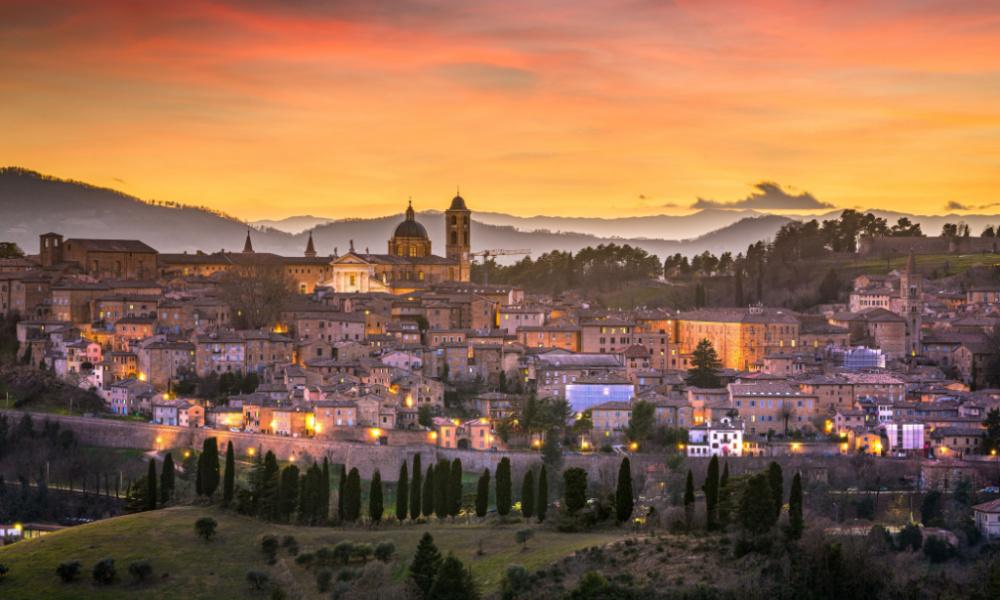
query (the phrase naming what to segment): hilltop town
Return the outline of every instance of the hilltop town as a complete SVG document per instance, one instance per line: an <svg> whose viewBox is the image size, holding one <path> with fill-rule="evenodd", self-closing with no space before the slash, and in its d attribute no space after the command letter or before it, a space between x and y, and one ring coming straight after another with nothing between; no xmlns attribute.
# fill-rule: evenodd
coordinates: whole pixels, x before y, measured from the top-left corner
<svg viewBox="0 0 1000 600"><path fill-rule="evenodd" d="M962 515L985 540L1000 536L998 480L1000 437L1000 277L987 264L974 284L920 268L922 255L903 236L880 238L860 230L861 243L833 249L843 255L893 252L905 261L840 282L828 272L812 305L766 305L767 283L784 243L802 260L810 223L785 226L774 244L751 246L746 256L655 257L627 246L587 249L587 261L620 269L576 274L612 289L642 276L661 286L679 285L693 272L704 271L716 301L707 301L705 282L693 284L693 300L678 307L606 307L588 295L586 283L558 291L510 282L533 264L530 259L508 267L474 265L504 251L472 252L471 211L460 195L445 210L445 256L438 256L411 203L382 254L354 247L318 248L310 237L300 257L255 252L250 229L239 252L161 253L140 240L73 238L70 232L40 234L37 253L0 258L4 412L14 423L19 410L72 431L88 445L145 449L161 462L168 451L221 441L247 460L271 450L286 465L327 459L359 470L359 477L400 484L393 470L419 454L458 459L473 473L512 457L515 474L532 473L543 463L557 480L563 466L583 469L599 489L614 487L611 474L622 459L630 457L642 510L636 508L636 528L647 521L691 528L692 516L650 519L657 506L694 506L684 493L683 464L698 478L712 478L709 458L745 475L768 463L790 466L808 480L811 509L829 520L900 518L901 508L880 506L878 493L961 494L970 498ZM952 242L920 239L920 248L959 256L974 244L989 257L989 241L955 233ZM819 506L819 498L837 489L851 500ZM742 305L717 299L720 280ZM474 280L494 274L494 284Z"/></svg>

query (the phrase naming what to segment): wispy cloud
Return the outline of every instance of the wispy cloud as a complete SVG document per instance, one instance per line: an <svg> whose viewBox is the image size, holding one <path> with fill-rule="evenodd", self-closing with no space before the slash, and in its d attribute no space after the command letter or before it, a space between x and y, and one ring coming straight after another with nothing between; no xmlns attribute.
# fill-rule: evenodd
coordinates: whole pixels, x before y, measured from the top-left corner
<svg viewBox="0 0 1000 600"><path fill-rule="evenodd" d="M970 207L957 201L949 201L945 206L945 210L956 210L965 211L970 210Z"/></svg>

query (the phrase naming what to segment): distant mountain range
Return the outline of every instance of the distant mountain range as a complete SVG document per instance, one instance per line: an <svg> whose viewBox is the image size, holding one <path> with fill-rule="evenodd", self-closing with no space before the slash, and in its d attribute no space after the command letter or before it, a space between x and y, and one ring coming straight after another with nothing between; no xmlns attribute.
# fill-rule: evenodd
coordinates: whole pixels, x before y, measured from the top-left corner
<svg viewBox="0 0 1000 600"><path fill-rule="evenodd" d="M367 219L328 219L310 216L292 217L278 221L260 221L249 225L234 217L206 209L165 202L145 201L110 189L54 178L20 168L0 168L0 241L15 241L28 253L37 253L38 235L51 230L72 237L140 239L162 252L241 250L248 226L253 225L252 241L256 250L296 256L303 253L310 230L319 254L346 253L352 241L357 250L385 253L387 241L403 214ZM476 212L473 200L472 250L492 248L530 249L535 256L554 250L576 251L584 247L610 243L629 243L662 257L678 252L689 255L705 252L744 251L748 245L762 239L770 239L791 217L756 212L709 209L683 216L665 215L609 219L549 217L518 217L504 214ZM985 215L916 216L873 210L893 222L902 215L922 224L926 233L937 234L943 223L964 220L978 233L986 224L1000 223L1000 217ZM443 214L434 210L417 214L427 228L437 253L443 253ZM839 210L817 217L824 220L838 216Z"/></svg>

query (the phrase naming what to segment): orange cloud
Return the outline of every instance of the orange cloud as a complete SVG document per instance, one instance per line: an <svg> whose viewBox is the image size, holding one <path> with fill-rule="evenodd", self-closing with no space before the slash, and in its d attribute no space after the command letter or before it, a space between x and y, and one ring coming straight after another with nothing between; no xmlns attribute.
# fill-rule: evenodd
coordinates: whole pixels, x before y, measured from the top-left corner
<svg viewBox="0 0 1000 600"><path fill-rule="evenodd" d="M54 0L41 12L34 2L11 0L0 5L0 118L5 125L0 148L4 162L123 189L136 195L204 204L253 218L301 212L334 216L369 216L411 195L423 206L441 205L459 182L474 208L529 213L601 215L641 214L690 205L698 198L742 198L750 181L789 181L838 206L862 206L938 212L950 196L974 206L994 202L1000 179L1000 8L995 3L707 1L555 2L368 2L290 3L265 0L155 3Z"/></svg>

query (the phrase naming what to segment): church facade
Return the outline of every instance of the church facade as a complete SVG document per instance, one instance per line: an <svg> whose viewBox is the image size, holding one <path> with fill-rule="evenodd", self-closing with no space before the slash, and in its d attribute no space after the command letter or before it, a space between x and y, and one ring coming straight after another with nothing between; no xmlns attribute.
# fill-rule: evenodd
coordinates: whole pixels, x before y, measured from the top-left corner
<svg viewBox="0 0 1000 600"><path fill-rule="evenodd" d="M432 254L431 241L424 226L416 220L412 202L407 208L404 220L397 226L392 237L388 241L386 254L358 253L353 247L345 254L334 259L332 267L332 282L334 290L339 293L368 292L381 292L401 294L421 289L431 284L449 281L466 282L470 280L471 270L470 239L471 213L460 195L456 195L445 213L445 227L446 253L444 257Z"/></svg>

